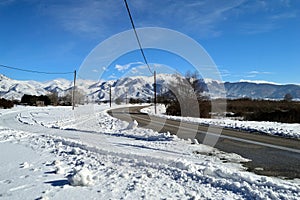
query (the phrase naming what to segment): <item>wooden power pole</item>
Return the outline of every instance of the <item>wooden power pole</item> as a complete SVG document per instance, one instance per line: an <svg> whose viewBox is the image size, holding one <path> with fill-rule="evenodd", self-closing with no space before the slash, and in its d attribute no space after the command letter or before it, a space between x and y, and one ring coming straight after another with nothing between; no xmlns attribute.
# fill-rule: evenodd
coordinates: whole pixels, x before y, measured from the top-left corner
<svg viewBox="0 0 300 200"><path fill-rule="evenodd" d="M75 96L76 82L76 69L74 72L74 83L73 81L74 85L73 83L72 97L72 110L74 110L75 104Z"/></svg>
<svg viewBox="0 0 300 200"><path fill-rule="evenodd" d="M110 108L112 104L112 98L111 89L111 85L109 85L109 94L110 104Z"/></svg>
<svg viewBox="0 0 300 200"><path fill-rule="evenodd" d="M157 100L156 85L156 72L154 69L154 100L155 114L157 114Z"/></svg>

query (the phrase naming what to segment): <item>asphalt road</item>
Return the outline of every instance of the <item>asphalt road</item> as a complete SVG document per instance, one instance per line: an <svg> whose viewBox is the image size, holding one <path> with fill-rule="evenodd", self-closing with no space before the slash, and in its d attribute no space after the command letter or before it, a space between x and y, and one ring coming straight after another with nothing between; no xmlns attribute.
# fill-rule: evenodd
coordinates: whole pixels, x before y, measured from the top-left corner
<svg viewBox="0 0 300 200"><path fill-rule="evenodd" d="M209 143L220 150L231 153L236 153L251 160L251 161L242 164L250 171L263 175L282 177L291 179L296 178L300 178L300 140L283 138L255 133L250 133L229 129L223 129L211 127L190 123L164 119L159 117L153 116L140 112L141 106L137 107L121 108L110 110L108 113L112 116L128 122L135 120L137 121L140 127L149 128L159 132L169 132L185 139L190 138L196 138L201 143L209 144Z"/></svg>

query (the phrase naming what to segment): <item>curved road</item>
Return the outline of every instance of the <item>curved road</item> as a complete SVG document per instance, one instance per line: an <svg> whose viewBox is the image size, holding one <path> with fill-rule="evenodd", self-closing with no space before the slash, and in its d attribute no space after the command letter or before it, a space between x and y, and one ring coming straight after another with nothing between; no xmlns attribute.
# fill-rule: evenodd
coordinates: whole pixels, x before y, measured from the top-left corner
<svg viewBox="0 0 300 200"><path fill-rule="evenodd" d="M218 137L218 142L213 146L225 152L236 153L252 161L242 164L250 171L263 175L276 176L290 178L300 178L300 140L283 138L279 137L263 135L258 133L250 133L229 129L222 129L221 135L214 133L212 128L208 130L208 126L199 125L194 123L182 122L173 120L165 119L139 112L143 108L146 106L120 108L111 110L107 112L112 116L128 122L136 120L141 127L150 128L156 131L163 132L169 132L185 139L188 138L196 138L201 143L203 143L204 139L208 135L211 137Z"/></svg>

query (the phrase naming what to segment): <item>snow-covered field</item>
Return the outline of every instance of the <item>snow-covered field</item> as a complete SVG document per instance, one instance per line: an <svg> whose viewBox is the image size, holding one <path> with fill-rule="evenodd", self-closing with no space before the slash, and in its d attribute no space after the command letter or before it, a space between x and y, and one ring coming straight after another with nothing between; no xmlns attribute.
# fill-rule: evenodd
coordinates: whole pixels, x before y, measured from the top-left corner
<svg viewBox="0 0 300 200"><path fill-rule="evenodd" d="M231 128L244 131L251 132L257 132L259 133L292 138L300 139L300 124L296 123L293 124L289 123L269 122L247 121L227 119L210 119L200 118L184 117L164 115L166 111L165 105L159 104L157 106L157 115L166 119L181 120L186 122L190 122L208 125L214 125L226 128ZM154 106L153 106L142 109L142 112L148 113L154 115L155 111L154 110Z"/></svg>
<svg viewBox="0 0 300 200"><path fill-rule="evenodd" d="M277 178L256 175L245 171L240 163L246 160L237 155L225 153L204 145L193 145L167 133L164 134L136 127L134 123L130 124L113 118L106 113L107 105L87 105L76 108L74 113L70 107L16 107L10 110L0 110L0 199L300 199L300 180L285 180Z"/></svg>

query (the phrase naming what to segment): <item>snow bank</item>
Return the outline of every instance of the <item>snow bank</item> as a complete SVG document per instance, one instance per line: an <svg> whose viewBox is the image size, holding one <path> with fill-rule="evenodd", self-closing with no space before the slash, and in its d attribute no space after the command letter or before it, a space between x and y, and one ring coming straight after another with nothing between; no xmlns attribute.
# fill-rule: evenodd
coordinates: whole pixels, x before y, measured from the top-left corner
<svg viewBox="0 0 300 200"><path fill-rule="evenodd" d="M138 127L138 122L135 120L134 120L128 124L127 129L134 129Z"/></svg>
<svg viewBox="0 0 300 200"><path fill-rule="evenodd" d="M165 114L166 112L166 108L164 104L157 104L157 109L156 107L157 114ZM154 106L151 106L141 109L141 112L152 114L155 114L155 108Z"/></svg>
<svg viewBox="0 0 300 200"><path fill-rule="evenodd" d="M296 123L292 124L288 123L270 122L247 121L243 121L228 119L212 119L198 118L186 117L172 116L164 115L165 112L163 108L160 108L157 115L163 118L167 119L178 120L206 125L212 125L239 130L241 131L254 132L276 136L280 136L283 137L300 139L300 124ZM142 111L150 114L154 114L154 106L142 109ZM164 107L164 105L159 105L159 107Z"/></svg>
<svg viewBox="0 0 300 200"><path fill-rule="evenodd" d="M246 160L235 154L228 154L204 145L192 145L167 133L164 134L142 128L127 129L129 124L111 117L103 110L107 108L96 107L96 113L86 113L74 119L74 115L70 108L45 107L47 108L27 109L23 110L16 108L10 112L1 110L0 133L0 197L4 199L66 199L82 199L86 198L93 199L244 199L300 199L300 180L286 180L278 178L260 176L246 171L240 163ZM34 123L29 126L19 121L16 115L30 117ZM28 168L19 168L22 166L28 166ZM89 186L87 187L72 187L74 186ZM63 169L60 174L58 168ZM56 124L56 128L51 127Z"/></svg>

